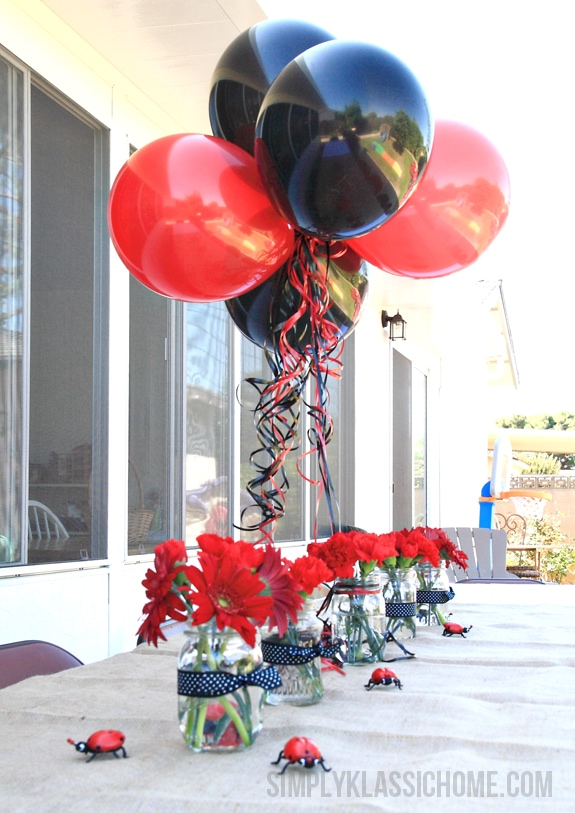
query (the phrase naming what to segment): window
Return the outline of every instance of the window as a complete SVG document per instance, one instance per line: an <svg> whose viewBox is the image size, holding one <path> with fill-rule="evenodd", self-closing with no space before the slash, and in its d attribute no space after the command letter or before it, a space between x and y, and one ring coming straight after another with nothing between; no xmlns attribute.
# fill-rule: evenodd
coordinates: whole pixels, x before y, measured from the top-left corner
<svg viewBox="0 0 575 813"><path fill-rule="evenodd" d="M248 526L258 519L258 512L250 514L251 498L245 488L256 472L250 465L250 456L255 453L261 462L266 460L254 427L254 409L258 399L257 391L245 383L250 377L268 381L271 374L262 349L244 337L233 325L223 302L186 306L186 450L185 471L186 541L191 545L202 531L229 535L243 523ZM331 377L329 384L330 399L329 410L335 424L334 436L328 447L328 464L340 510L335 510L336 525L343 516L342 524L353 524L353 445L353 420L349 404L353 401L352 361L341 382ZM278 521L274 538L276 542L296 542L313 538L316 530L316 509L317 491L298 474L296 464L301 454L309 448L307 433L310 423L303 404L298 427L298 447L287 456L286 471L289 486L286 492L285 515ZM323 499L317 519L317 537L328 535L330 528L329 516ZM301 463L309 479L319 479L313 455L312 462L307 458ZM346 340L345 365L353 356L353 335ZM259 538L258 532L241 531L242 539Z"/></svg>
<svg viewBox="0 0 575 813"><path fill-rule="evenodd" d="M105 261L104 192L108 185L107 134L97 123L26 70L0 56L0 152L2 208L1 245L1 369L0 400L2 404L0 482L0 560L4 565L89 560L106 556L105 516L106 512L106 371L104 343L107 330L104 306L106 286L102 270Z"/></svg>
<svg viewBox="0 0 575 813"><path fill-rule="evenodd" d="M23 73L0 56L0 475L0 565L18 562L22 556L22 518L23 496L22 474L23 442L21 429L23 400L23 342L24 210L24 137L23 128L24 82Z"/></svg>
<svg viewBox="0 0 575 813"><path fill-rule="evenodd" d="M400 352L393 350L393 529L399 530L417 525L426 525L427 519L427 375Z"/></svg>
<svg viewBox="0 0 575 813"><path fill-rule="evenodd" d="M130 277L129 400L128 519L128 555L152 552L155 545L171 536L169 435L170 427L168 354L173 308L169 301L155 294L138 282L134 277Z"/></svg>
<svg viewBox="0 0 575 813"><path fill-rule="evenodd" d="M233 489L236 479L231 468L232 450L232 419L233 407L231 387L233 376L230 321L224 302L186 305L185 410L185 537L187 544L194 544L197 536L204 532L227 535L232 532L233 510Z"/></svg>

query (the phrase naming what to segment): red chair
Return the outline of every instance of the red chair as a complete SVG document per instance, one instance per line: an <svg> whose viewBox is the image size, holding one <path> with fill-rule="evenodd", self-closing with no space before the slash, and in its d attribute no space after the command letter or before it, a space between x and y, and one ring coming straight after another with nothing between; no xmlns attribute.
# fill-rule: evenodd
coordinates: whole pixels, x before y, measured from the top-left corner
<svg viewBox="0 0 575 813"><path fill-rule="evenodd" d="M26 640L0 645L0 689L4 688L32 676L51 674L83 665L81 661L63 648L50 643L38 640Z"/></svg>

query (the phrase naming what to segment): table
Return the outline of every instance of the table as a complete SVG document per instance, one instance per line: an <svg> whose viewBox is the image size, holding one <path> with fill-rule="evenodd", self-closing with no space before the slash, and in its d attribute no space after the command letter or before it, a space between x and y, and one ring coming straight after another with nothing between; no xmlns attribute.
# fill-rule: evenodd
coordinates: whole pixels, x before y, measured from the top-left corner
<svg viewBox="0 0 575 813"><path fill-rule="evenodd" d="M184 747L176 720L176 656L182 638L174 638L156 650L143 645L133 651L55 675L35 677L0 691L0 812L76 813L100 811L130 813L281 813L342 811L412 813L419 811L527 811L557 813L571 811L575 803L575 679L575 588L567 585L512 584L456 584L456 597L449 605L455 621L472 628L467 637L444 638L439 627L422 628L408 645L418 657L392 664L404 685L402 692L392 686L364 690L372 668L347 666L345 677L331 671L325 674L326 693L322 702L309 708L265 707L264 729L250 750L228 754L195 754ZM295 734L310 736L319 744L331 773L290 766L281 780L271 763L287 740ZM66 740L83 740L100 728L120 728L126 735L127 760L104 756L89 763Z"/></svg>

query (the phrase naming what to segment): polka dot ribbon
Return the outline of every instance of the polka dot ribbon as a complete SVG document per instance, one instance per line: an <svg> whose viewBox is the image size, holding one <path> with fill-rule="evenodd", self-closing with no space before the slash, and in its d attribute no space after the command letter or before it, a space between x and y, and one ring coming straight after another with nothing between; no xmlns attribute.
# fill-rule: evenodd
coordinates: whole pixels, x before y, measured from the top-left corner
<svg viewBox="0 0 575 813"><path fill-rule="evenodd" d="M385 602L385 613L386 617L402 618L415 616L416 612L416 602L408 602L404 603L400 602Z"/></svg>
<svg viewBox="0 0 575 813"><path fill-rule="evenodd" d="M257 686L267 690L278 688L282 683L280 676L274 666L258 669L250 673L237 675L219 671L207 672L193 672L185 670L178 670L178 694L195 697L215 697L225 695L245 686Z"/></svg>
<svg viewBox="0 0 575 813"><path fill-rule="evenodd" d="M326 644L320 643L316 645L308 647L263 641L261 647L264 661L271 664L292 665L298 665L307 663L318 657L331 658L335 657L339 654L342 644L339 642L332 644Z"/></svg>
<svg viewBox="0 0 575 813"><path fill-rule="evenodd" d="M417 590L417 603L424 604L443 604L454 598L455 592L451 586L448 590L444 591L436 590Z"/></svg>

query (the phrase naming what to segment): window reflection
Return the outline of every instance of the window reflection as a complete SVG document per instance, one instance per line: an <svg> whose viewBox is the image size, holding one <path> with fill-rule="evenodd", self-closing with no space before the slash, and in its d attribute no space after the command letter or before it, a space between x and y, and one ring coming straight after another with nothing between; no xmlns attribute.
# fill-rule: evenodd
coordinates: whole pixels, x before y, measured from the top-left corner
<svg viewBox="0 0 575 813"><path fill-rule="evenodd" d="M412 435L413 473L413 525L427 525L427 500L426 493L427 489L426 476L426 422L427 400L427 376L422 372L413 366L412 371Z"/></svg>
<svg viewBox="0 0 575 813"><path fill-rule="evenodd" d="M22 495L21 470L22 440L22 340L23 318L22 308L23 252L23 221L22 217L24 168L23 107L23 74L0 57L0 565L18 562L21 556L21 524L20 520Z"/></svg>
<svg viewBox="0 0 575 813"><path fill-rule="evenodd" d="M231 532L228 498L228 479L230 472L230 430L229 379L228 314L223 302L189 304L186 308L186 393L185 398L186 420L185 491L185 538L188 545L194 544L197 536L205 532L226 535Z"/></svg>

